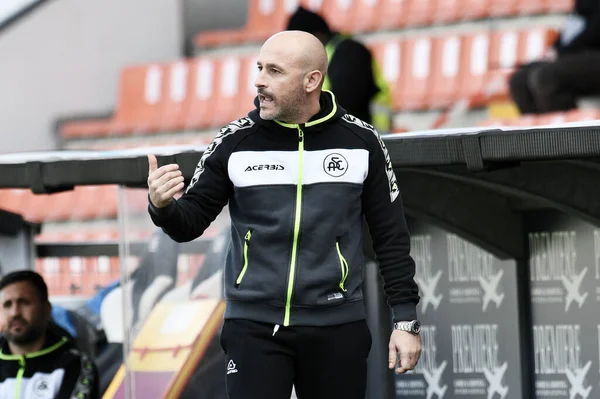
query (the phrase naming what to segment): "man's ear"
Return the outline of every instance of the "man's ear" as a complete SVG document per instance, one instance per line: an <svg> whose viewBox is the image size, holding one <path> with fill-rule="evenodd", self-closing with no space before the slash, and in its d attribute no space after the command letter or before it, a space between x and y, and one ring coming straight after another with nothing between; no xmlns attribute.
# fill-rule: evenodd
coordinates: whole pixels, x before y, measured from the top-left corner
<svg viewBox="0 0 600 399"><path fill-rule="evenodd" d="M323 80L323 76L320 71L316 70L310 72L306 75L305 84L305 89L307 93L311 93L318 89L320 87Z"/></svg>

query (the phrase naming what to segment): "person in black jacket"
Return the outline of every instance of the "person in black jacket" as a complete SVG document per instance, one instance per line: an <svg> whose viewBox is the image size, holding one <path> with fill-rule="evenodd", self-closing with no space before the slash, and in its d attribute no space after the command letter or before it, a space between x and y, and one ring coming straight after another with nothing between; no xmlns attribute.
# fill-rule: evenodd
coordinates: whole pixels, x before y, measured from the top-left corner
<svg viewBox="0 0 600 399"><path fill-rule="evenodd" d="M172 197L184 187L182 174L176 163L158 167L155 155L148 154L149 213L153 222L177 242L194 240L202 234L228 203L232 235L224 272L226 307L221 343L227 357L227 388L230 399L288 399L294 384L299 399L340 398L365 399L367 358L371 343L361 288L363 280L363 215L369 227L395 326L390 338L389 368L402 373L415 367L421 351L416 305L419 301L418 287L414 280L415 264L410 254L410 241L397 181L387 148L373 126L346 112L337 102L332 92L320 90L327 68L327 60L323 44L314 36L300 31L285 31L272 36L261 48L258 63L256 108L246 116L222 128L204 152L184 193L177 201Z"/></svg>
<svg viewBox="0 0 600 399"><path fill-rule="evenodd" d="M600 76L598 72L600 68L600 0L576 0L574 13L567 18L558 38L543 59L523 66L516 71L510 78L510 94L521 114L537 114L553 112L568 111L577 108L577 99L583 96L593 96L600 95Z"/></svg>
<svg viewBox="0 0 600 399"><path fill-rule="evenodd" d="M50 322L51 310L47 287L42 277L34 271L24 270L7 274L0 282L0 319L4 328L0 343L0 398L22 399L99 399L97 370L94 364L87 356L76 349L71 339L61 333L62 329Z"/></svg>
<svg viewBox="0 0 600 399"><path fill-rule="evenodd" d="M392 108L391 88L380 73L380 66L376 64L372 53L364 44L352 37L341 33L332 31L328 24L322 16L303 7L299 6L289 19L285 30L300 30L316 36L324 45L329 57L327 76L328 82L324 88L333 92L341 106L350 114L376 127L379 133L391 133L391 106Z"/></svg>

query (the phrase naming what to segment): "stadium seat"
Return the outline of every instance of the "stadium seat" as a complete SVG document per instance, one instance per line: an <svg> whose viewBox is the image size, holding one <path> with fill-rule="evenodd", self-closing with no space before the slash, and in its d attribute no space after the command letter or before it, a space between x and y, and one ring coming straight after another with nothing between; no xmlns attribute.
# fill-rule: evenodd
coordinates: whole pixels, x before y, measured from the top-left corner
<svg viewBox="0 0 600 399"><path fill-rule="evenodd" d="M465 1L457 0L436 0L434 4L432 16L432 24L438 24L449 23L458 21L462 17L461 12L460 5Z"/></svg>
<svg viewBox="0 0 600 399"><path fill-rule="evenodd" d="M349 33L354 31L354 22L356 17L360 17L357 13L358 5L364 1L356 0L326 0L322 2L320 13L327 22L331 30L336 31Z"/></svg>
<svg viewBox="0 0 600 399"><path fill-rule="evenodd" d="M393 98L393 106L394 110L398 110L400 108L398 96L402 89L401 72L401 55L403 48L401 41L396 39L389 39L391 40L380 41L369 43L367 45L381 66L383 74L390 87Z"/></svg>
<svg viewBox="0 0 600 399"><path fill-rule="evenodd" d="M167 65L166 69L167 75L163 103L160 111L158 114L158 120L156 125L151 127L151 131L162 132L183 131L184 122L184 117L189 97L189 90L188 79L192 63L187 60L183 59Z"/></svg>
<svg viewBox="0 0 600 399"><path fill-rule="evenodd" d="M487 90L487 99L507 99L509 95L508 90L508 80L515 69L519 66L542 58L547 49L556 37L557 33L556 29L546 28L534 28L530 29L510 29L491 32L490 39L488 73L485 90Z"/></svg>
<svg viewBox="0 0 600 399"><path fill-rule="evenodd" d="M546 4L548 0L521 0L517 2L517 13L521 15L527 15L538 14L542 13L546 11Z"/></svg>
<svg viewBox="0 0 600 399"><path fill-rule="evenodd" d="M574 110L566 112L565 119L566 122L580 122L593 121L600 120L600 109L577 109L579 110Z"/></svg>
<svg viewBox="0 0 600 399"><path fill-rule="evenodd" d="M431 65L432 69L431 84L431 90L428 91L427 106L430 108L444 108L450 106L458 100L457 95L461 79L464 74L461 65L461 49L462 39L457 35L450 35L452 36L437 37L433 39L432 60Z"/></svg>
<svg viewBox="0 0 600 399"><path fill-rule="evenodd" d="M50 296L70 296L75 295L89 297L94 295L101 289L114 281L119 279L119 257L56 257L40 258L36 259L36 271L42 274L48 285L49 293Z"/></svg>
<svg viewBox="0 0 600 399"><path fill-rule="evenodd" d="M491 90L491 97L498 98L507 98L508 94L508 78L518 63L519 55L519 32L516 30L503 30L501 31L495 31L491 33L490 38L488 74L486 81L487 89Z"/></svg>
<svg viewBox="0 0 600 399"><path fill-rule="evenodd" d="M578 109L574 110L562 112L557 112L535 115L525 115L514 118L486 118L477 125L486 127L493 126L520 126L525 127L549 125L564 124L562 123L593 121L600 120L600 109Z"/></svg>
<svg viewBox="0 0 600 399"><path fill-rule="evenodd" d="M391 86L393 97L393 110L398 111L405 111L421 109L426 107L428 91L430 87L431 53L432 42L430 37L423 36L407 38L402 40L392 39L368 44L382 67L385 76Z"/></svg>
<svg viewBox="0 0 600 399"><path fill-rule="evenodd" d="M545 0L545 4L544 8L546 13L567 13L572 11L574 7L575 0Z"/></svg>
<svg viewBox="0 0 600 399"><path fill-rule="evenodd" d="M61 126L60 135L65 139L75 138L98 137L113 135L120 135L146 132L152 130L156 130L161 121L161 110L164 106L164 95L166 83L165 77L166 65L149 64L151 65L140 65L128 66L122 69L119 84L119 96L113 118L106 120L76 121L66 123Z"/></svg>
<svg viewBox="0 0 600 399"><path fill-rule="evenodd" d="M241 62L242 69L240 75L240 91L238 97L238 102L237 113L233 119L237 119L244 116L255 107L254 104L254 100L257 95L257 90L255 83L258 72L257 62L258 58L258 54L252 53L242 57Z"/></svg>
<svg viewBox="0 0 600 399"><path fill-rule="evenodd" d="M185 131L206 128L209 126L214 104L212 100L217 73L216 72L216 60L212 57L200 57L193 60L190 74L188 84L190 98L187 107L184 118L183 126Z"/></svg>
<svg viewBox="0 0 600 399"><path fill-rule="evenodd" d="M406 17L405 8L406 10L406 2L403 0L380 0L382 4L379 7L379 11L377 19L377 29L385 31L388 30L394 30L402 27L405 25Z"/></svg>
<svg viewBox="0 0 600 399"><path fill-rule="evenodd" d="M44 222L75 220L87 220L113 218L117 216L117 186L111 185L101 186L78 186L74 190L47 195L45 194L37 195L26 189L0 189L0 208L23 215L26 220L37 223Z"/></svg>
<svg viewBox="0 0 600 399"><path fill-rule="evenodd" d="M242 77L242 71L243 67L241 57L237 55L226 55L219 58L216 62L215 89L211 98L212 105L217 112L212 112L209 121L208 119L209 126L217 127L228 123L235 119L239 119L241 106L240 96L245 86Z"/></svg>
<svg viewBox="0 0 600 399"><path fill-rule="evenodd" d="M490 3L498 0L459 0L458 4L459 12L459 19L469 21L488 17L490 10Z"/></svg>
<svg viewBox="0 0 600 399"><path fill-rule="evenodd" d="M378 23L379 15L386 0L356 0L353 2L354 10L354 14L351 26L351 32L356 33L360 33L376 31L379 28Z"/></svg>
<svg viewBox="0 0 600 399"><path fill-rule="evenodd" d="M500 1L496 0L491 0L489 4L488 15L491 17L503 17L514 16L518 14L518 7L520 0L504 0Z"/></svg>
<svg viewBox="0 0 600 399"><path fill-rule="evenodd" d="M478 32L474 34L467 34L461 37L461 41L460 74L462 75L458 89L457 98L460 100L468 100L475 107L485 104L486 100L485 96L488 79L489 53L489 46L490 38L488 32Z"/></svg>
<svg viewBox="0 0 600 399"><path fill-rule="evenodd" d="M437 0L405 0L406 4L405 12L406 12L404 27L414 27L431 25L433 22L433 18L435 11Z"/></svg>
<svg viewBox="0 0 600 399"><path fill-rule="evenodd" d="M284 29L290 14L294 12L299 4L298 0L250 0L248 6L248 16L245 26L240 29L219 30L202 32L196 35L194 42L196 48L208 48L222 46L236 45L244 43L255 43L265 40L273 34Z"/></svg>

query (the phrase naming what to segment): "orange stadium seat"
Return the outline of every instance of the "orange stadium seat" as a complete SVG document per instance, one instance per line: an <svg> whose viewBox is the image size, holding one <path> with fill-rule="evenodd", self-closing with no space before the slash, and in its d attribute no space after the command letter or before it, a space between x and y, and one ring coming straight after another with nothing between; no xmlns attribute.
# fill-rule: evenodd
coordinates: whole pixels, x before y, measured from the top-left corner
<svg viewBox="0 0 600 399"><path fill-rule="evenodd" d="M432 41L430 37L413 37L404 40L402 58L400 67L402 83L402 87L398 97L400 109L407 110L416 110L425 108L427 104L427 98L428 92L431 86L431 53Z"/></svg>
<svg viewBox="0 0 600 399"><path fill-rule="evenodd" d="M324 0L320 9L320 13L333 31L348 32L352 32L354 27L353 24L357 14L358 0Z"/></svg>
<svg viewBox="0 0 600 399"><path fill-rule="evenodd" d="M406 17L404 26L408 27L432 25L437 0L406 0Z"/></svg>
<svg viewBox="0 0 600 399"><path fill-rule="evenodd" d="M406 13L407 7L407 2L404 0L380 0L382 3L379 8L379 15L377 19L377 28L381 30L394 30L405 26L407 19Z"/></svg>
<svg viewBox="0 0 600 399"><path fill-rule="evenodd" d="M565 122L580 122L593 121L600 120L600 109L591 109L585 108L587 109L581 109L569 111L565 113Z"/></svg>
<svg viewBox="0 0 600 399"><path fill-rule="evenodd" d="M103 186L80 186L71 191L52 194L35 195L29 189L0 189L0 208L12 212L21 214L26 220L37 223L42 222L73 220L87 220L117 217L117 187L112 185Z"/></svg>
<svg viewBox="0 0 600 399"><path fill-rule="evenodd" d="M495 99L506 99L508 95L508 78L517 66L540 58L557 35L556 31L548 28L534 28L517 30L483 31L446 36L439 35L384 39L377 39L366 43L382 66L386 78L391 86L393 94L393 110L398 111L407 111L434 108L444 108L464 99L473 107L481 106Z"/></svg>
<svg viewBox="0 0 600 399"><path fill-rule="evenodd" d="M564 112L557 112L535 115L523 115L516 118L500 118L502 119L488 118L483 120L477 125L485 127L500 125L518 127L520 126L525 127L560 124L574 122L578 122L595 121L600 119L600 109L578 109Z"/></svg>
<svg viewBox="0 0 600 399"><path fill-rule="evenodd" d="M558 37L559 34L557 30L552 28L540 27L541 28L524 29L519 32L519 43L517 60L519 64L525 64L540 59L551 45Z"/></svg>
<svg viewBox="0 0 600 399"><path fill-rule="evenodd" d="M288 0L284 1L279 0L250 0L248 6L248 16L245 26L240 29L235 29L208 31L197 34L194 40L195 46L199 48L213 47L246 43L259 42L265 40L271 35L284 29L290 14L294 12L298 4L298 0L292 1Z"/></svg>
<svg viewBox="0 0 600 399"><path fill-rule="evenodd" d="M549 113L540 115L536 117L536 121L538 125L544 125L561 124L567 122L567 113L561 112L555 112L553 113Z"/></svg>
<svg viewBox="0 0 600 399"><path fill-rule="evenodd" d="M545 12L550 13L564 13L571 12L573 9L575 4L575 0L545 0L545 4L544 6Z"/></svg>
<svg viewBox="0 0 600 399"><path fill-rule="evenodd" d="M381 66L383 74L390 87L393 98L393 107L396 111L400 107L398 104L399 100L398 95L401 92L402 86L400 67L402 56L402 42L398 39L391 39L381 41L366 43L367 47L372 51L373 55L377 60Z"/></svg>
<svg viewBox="0 0 600 399"><path fill-rule="evenodd" d="M438 24L439 23L447 23L454 22L460 19L460 15L461 11L459 6L465 1L463 0L436 0L434 4L432 16L432 23Z"/></svg>
<svg viewBox="0 0 600 399"><path fill-rule="evenodd" d="M459 10L459 20L473 20L478 19L485 18L489 16L490 8L490 3L498 0L459 0L458 6Z"/></svg>
<svg viewBox="0 0 600 399"><path fill-rule="evenodd" d="M113 257L101 256L99 257L78 257L40 258L36 259L36 271L43 275L47 283L50 296L65 296L80 295L88 297L96 294L98 290L119 279L120 275L119 267L120 263L118 257Z"/></svg>
<svg viewBox="0 0 600 399"><path fill-rule="evenodd" d="M257 89L255 85L256 77L258 73L257 62L258 58L258 54L250 54L243 57L241 61L240 86L240 91L238 97L238 115L235 119L243 117L254 108L254 100L257 95Z"/></svg>
<svg viewBox="0 0 600 399"><path fill-rule="evenodd" d="M379 14L385 1L386 0L355 0L353 4L355 10L353 20L351 26L351 31L355 33L368 32L374 31L378 29L378 22Z"/></svg>
<svg viewBox="0 0 600 399"><path fill-rule="evenodd" d="M160 132L171 131L181 131L183 128L184 117L190 96L189 91L188 79L192 64L188 60L182 59L168 65L166 69L167 75L165 80L167 83L163 93L164 97L162 108L158 114L158 122L151 130Z"/></svg>
<svg viewBox="0 0 600 399"><path fill-rule="evenodd" d="M496 31L491 33L490 38L488 74L486 84L494 87L492 97L499 98L505 98L508 94L508 78L518 63L519 59L519 32L515 30L508 30L504 31Z"/></svg>
<svg viewBox="0 0 600 399"><path fill-rule="evenodd" d="M188 82L188 94L190 97L188 101L183 123L184 130L191 130L200 129L208 127L214 108L214 104L212 100L215 90L214 88L217 74L216 71L217 66L214 57L200 57L193 60Z"/></svg>
<svg viewBox="0 0 600 399"><path fill-rule="evenodd" d="M431 53L432 41L430 37L423 36L403 39L394 39L368 44L382 66L386 79L390 82L393 95L393 109L397 111L404 110L415 110L424 108L427 104L428 92L431 80Z"/></svg>
<svg viewBox="0 0 600 399"><path fill-rule="evenodd" d="M460 69L462 76L458 88L457 99L462 100L471 99L473 106L479 106L485 104L485 91L487 82L489 61L488 57L490 37L486 32L479 32L472 35L464 35L461 39L461 50Z"/></svg>
<svg viewBox="0 0 600 399"><path fill-rule="evenodd" d="M489 10L488 15L491 17L504 17L516 15L518 14L518 5L520 0L504 0L500 1L496 0L491 0L489 4Z"/></svg>
<svg viewBox="0 0 600 399"><path fill-rule="evenodd" d="M138 65L125 67L121 72L119 84L119 96L114 115L111 119L105 120L77 121L66 123L61 127L61 137L66 138L97 137L112 135L122 135L128 133L136 133L154 130L160 125L161 115L161 109L164 105L165 79L163 79L165 72L165 65L152 64L148 65Z"/></svg>
<svg viewBox="0 0 600 399"><path fill-rule="evenodd" d="M546 4L547 0L520 0L517 4L517 13L522 15L526 15L542 13L546 11Z"/></svg>
<svg viewBox="0 0 600 399"><path fill-rule="evenodd" d="M211 99L212 105L217 112L212 112L209 122L209 126L219 126L231 122L232 120L239 119L241 104L239 97L241 93L241 76L242 64L240 56L236 55L226 55L218 59L216 63L216 69L215 90Z"/></svg>
<svg viewBox="0 0 600 399"><path fill-rule="evenodd" d="M427 106L433 108L447 107L454 103L458 100L457 96L461 78L464 74L461 65L461 38L457 35L450 35L452 36L437 37L433 39L432 61L431 64L432 70L431 85L431 89L428 93Z"/></svg>

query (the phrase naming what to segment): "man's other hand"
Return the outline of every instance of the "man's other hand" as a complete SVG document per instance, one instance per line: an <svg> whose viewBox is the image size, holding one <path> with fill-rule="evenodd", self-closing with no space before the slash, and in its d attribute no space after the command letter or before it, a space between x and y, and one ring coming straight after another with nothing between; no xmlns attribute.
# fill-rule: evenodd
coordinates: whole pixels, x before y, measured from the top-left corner
<svg viewBox="0 0 600 399"><path fill-rule="evenodd" d="M393 369L397 364L396 373L398 374L402 374L409 370L413 370L415 367L421 355L421 343L420 336L405 331L393 330L390 338L389 347L389 356L388 365L389 369Z"/></svg>
<svg viewBox="0 0 600 399"><path fill-rule="evenodd" d="M158 168L157 159L153 154L148 154L149 169L148 182L150 200L156 208L162 208L168 206L173 198L184 186L184 178L177 164L169 164Z"/></svg>

